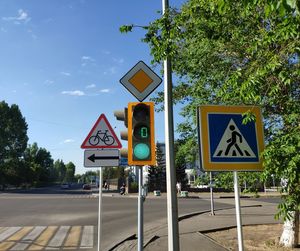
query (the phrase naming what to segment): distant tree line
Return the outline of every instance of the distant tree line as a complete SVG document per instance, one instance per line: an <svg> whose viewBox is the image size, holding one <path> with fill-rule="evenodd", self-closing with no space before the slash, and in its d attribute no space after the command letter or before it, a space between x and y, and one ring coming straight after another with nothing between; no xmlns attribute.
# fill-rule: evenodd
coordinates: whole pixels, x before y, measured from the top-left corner
<svg viewBox="0 0 300 251"><path fill-rule="evenodd" d="M57 160L54 162L50 152L44 148L38 147L38 143L28 144L28 139L27 132L28 126L24 117L23 117L19 108L16 104L10 106L3 100L0 104L0 189L4 189L7 185L20 186L40 186L46 184L57 182L72 182L75 178L75 165L71 162L66 164L61 160Z"/></svg>

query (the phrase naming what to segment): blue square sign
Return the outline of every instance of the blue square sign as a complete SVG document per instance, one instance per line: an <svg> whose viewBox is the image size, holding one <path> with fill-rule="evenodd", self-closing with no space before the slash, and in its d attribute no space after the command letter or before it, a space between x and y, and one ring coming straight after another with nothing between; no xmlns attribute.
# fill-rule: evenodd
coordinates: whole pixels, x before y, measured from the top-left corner
<svg viewBox="0 0 300 251"><path fill-rule="evenodd" d="M199 121L198 125L199 133L200 153L202 166L204 170L216 171L233 170L262 170L262 163L260 155L264 148L262 123L260 109L259 107L241 106L200 106L198 114ZM249 110L255 114L256 120L243 125L243 114Z"/></svg>

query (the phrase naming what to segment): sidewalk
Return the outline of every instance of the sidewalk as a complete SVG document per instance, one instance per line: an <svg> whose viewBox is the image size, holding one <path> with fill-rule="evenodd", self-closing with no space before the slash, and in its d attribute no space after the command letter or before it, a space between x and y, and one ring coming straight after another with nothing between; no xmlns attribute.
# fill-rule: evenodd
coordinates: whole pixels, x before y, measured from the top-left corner
<svg viewBox="0 0 300 251"><path fill-rule="evenodd" d="M236 220L234 200L223 199L216 196L218 202L225 202L231 204L225 209L215 210L215 216L211 216L209 212L199 212L199 214L195 216L183 215L179 216L179 224L180 246L180 251L223 251L228 250L205 235L203 234L211 231L228 229L229 228L236 227ZM274 215L276 211L276 204L241 199L242 225L264 224L277 223L279 222L274 220ZM144 228L144 251L161 251L168 250L168 228L166 222L165 223L150 229ZM116 251L137 250L137 238L132 238L134 239L125 241L112 250ZM207 194L203 196L201 193L201 198L208 200L207 195Z"/></svg>

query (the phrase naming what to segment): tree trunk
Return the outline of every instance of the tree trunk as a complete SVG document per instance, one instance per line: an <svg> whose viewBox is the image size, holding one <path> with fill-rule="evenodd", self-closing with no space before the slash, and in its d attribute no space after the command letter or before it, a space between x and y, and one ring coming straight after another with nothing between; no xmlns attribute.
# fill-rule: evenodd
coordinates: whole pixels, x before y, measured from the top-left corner
<svg viewBox="0 0 300 251"><path fill-rule="evenodd" d="M299 211L296 211L292 212L292 218L289 220L284 221L283 232L280 239L280 244L286 247L288 247L292 248L297 247L299 238Z"/></svg>

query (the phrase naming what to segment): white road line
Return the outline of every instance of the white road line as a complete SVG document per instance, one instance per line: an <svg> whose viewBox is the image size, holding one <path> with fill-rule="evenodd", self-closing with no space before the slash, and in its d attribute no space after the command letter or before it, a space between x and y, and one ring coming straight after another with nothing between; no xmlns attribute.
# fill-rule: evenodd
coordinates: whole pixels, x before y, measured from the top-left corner
<svg viewBox="0 0 300 251"><path fill-rule="evenodd" d="M67 235L68 232L70 228L70 226L61 226L58 231L57 231L55 235L48 244L46 248L47 249L57 249L62 246L64 240Z"/></svg>
<svg viewBox="0 0 300 251"><path fill-rule="evenodd" d="M7 227L0 227L0 234L7 230Z"/></svg>
<svg viewBox="0 0 300 251"><path fill-rule="evenodd" d="M44 250L55 250L70 249L70 247L64 247L65 242L70 234L71 226L60 226L52 238L49 235L49 239L44 245ZM44 231L47 231L48 226L36 226L28 233L24 237L17 240L14 246L9 246L12 247L8 250L16 251L27 250L30 245L34 244L37 239L42 235ZM81 231L81 235L80 232L76 238L79 238L77 245L77 250L82 249L88 249L93 248L94 244L94 226L90 225L86 226L82 226ZM7 240L9 238L15 234L24 227L0 227L0 242Z"/></svg>
<svg viewBox="0 0 300 251"><path fill-rule="evenodd" d="M37 226L28 234L22 239L20 243L17 244L12 248L9 250L24 250L42 233L46 227L44 226Z"/></svg>
<svg viewBox="0 0 300 251"><path fill-rule="evenodd" d="M20 227L11 227L9 228L2 233L0 235L0 242L1 242L9 237L15 233L22 228Z"/></svg>
<svg viewBox="0 0 300 251"><path fill-rule="evenodd" d="M84 226L82 237L81 241L80 248L92 248L93 246L94 226Z"/></svg>

